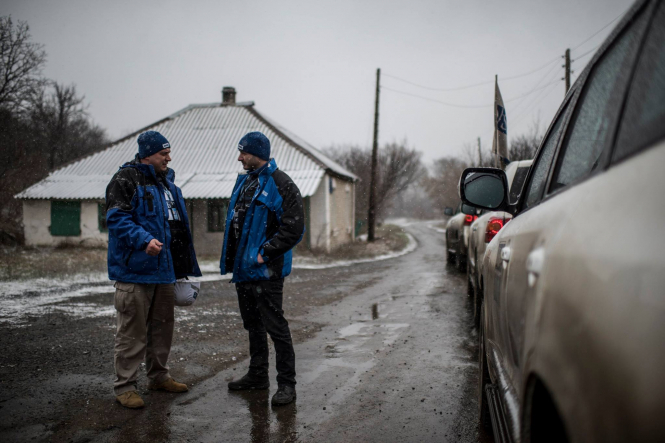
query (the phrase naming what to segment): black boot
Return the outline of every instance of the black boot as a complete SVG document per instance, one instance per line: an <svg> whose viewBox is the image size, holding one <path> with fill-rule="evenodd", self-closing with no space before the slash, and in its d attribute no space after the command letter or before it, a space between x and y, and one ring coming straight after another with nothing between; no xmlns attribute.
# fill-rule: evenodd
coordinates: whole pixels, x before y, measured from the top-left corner
<svg viewBox="0 0 665 443"><path fill-rule="evenodd" d="M262 377L248 373L238 380L232 381L228 383L228 390L264 390L269 388L270 384L268 376Z"/></svg>
<svg viewBox="0 0 665 443"><path fill-rule="evenodd" d="M273 406L279 406L288 404L292 402L296 399L296 391L294 386L288 385L279 385L278 389L272 398L271 402Z"/></svg>

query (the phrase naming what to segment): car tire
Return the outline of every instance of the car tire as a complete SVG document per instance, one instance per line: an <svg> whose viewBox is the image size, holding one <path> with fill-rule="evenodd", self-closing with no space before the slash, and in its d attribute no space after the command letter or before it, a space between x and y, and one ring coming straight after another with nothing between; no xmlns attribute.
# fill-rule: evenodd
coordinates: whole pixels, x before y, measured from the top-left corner
<svg viewBox="0 0 665 443"><path fill-rule="evenodd" d="M478 415L480 428L491 431L491 419L489 405L485 392L485 387L490 383L490 379L488 367L486 359L485 348L485 334L483 316L484 318L484 303L481 304L480 313L481 317L479 331L479 344L478 348L479 356L478 394Z"/></svg>
<svg viewBox="0 0 665 443"><path fill-rule="evenodd" d="M455 254L455 265L458 271L463 272L467 271L466 270L466 262L467 258L460 253L456 253L458 254Z"/></svg>
<svg viewBox="0 0 665 443"><path fill-rule="evenodd" d="M467 294L471 299L473 302L475 299L474 293L475 293L474 287L472 283L472 279L471 275L467 272ZM467 261L467 269L469 269L469 265Z"/></svg>
<svg viewBox="0 0 665 443"><path fill-rule="evenodd" d="M482 290L478 287L473 296L473 316L474 326L479 329L480 324L481 314L480 310L482 301L482 298L480 294Z"/></svg>

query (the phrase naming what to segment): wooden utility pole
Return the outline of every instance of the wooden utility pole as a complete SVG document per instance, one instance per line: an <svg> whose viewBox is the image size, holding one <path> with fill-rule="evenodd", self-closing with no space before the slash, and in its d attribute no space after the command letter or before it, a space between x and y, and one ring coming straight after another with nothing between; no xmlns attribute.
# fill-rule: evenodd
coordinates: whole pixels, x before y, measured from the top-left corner
<svg viewBox="0 0 665 443"><path fill-rule="evenodd" d="M565 56L565 62L564 66L565 70L565 94L567 94L570 88L570 76L571 70L570 49L566 49Z"/></svg>
<svg viewBox="0 0 665 443"><path fill-rule="evenodd" d="M479 163L479 167L482 167L483 165L482 155L481 148L481 140L479 136L478 138L478 147Z"/></svg>
<svg viewBox="0 0 665 443"><path fill-rule="evenodd" d="M375 237L376 193L377 176L378 136L379 110L380 75L380 68L378 67L376 75L375 108L373 145L372 150L371 169L370 190L368 216L368 241L374 241Z"/></svg>

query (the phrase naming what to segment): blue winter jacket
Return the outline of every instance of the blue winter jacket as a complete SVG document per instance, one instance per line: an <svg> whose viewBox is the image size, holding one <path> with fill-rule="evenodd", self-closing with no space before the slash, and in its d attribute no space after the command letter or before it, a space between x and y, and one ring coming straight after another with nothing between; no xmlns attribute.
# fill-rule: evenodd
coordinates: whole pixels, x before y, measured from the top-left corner
<svg viewBox="0 0 665 443"><path fill-rule="evenodd" d="M172 283L176 280L170 248L171 237L163 185L157 178L153 166L144 164L135 160L120 167L119 171L114 175L106 189L107 224L109 235L108 258L109 279L128 283L159 284ZM201 273L196 260L186 207L181 191L174 183L174 170L167 169L166 181L188 231L192 267L186 275L200 277ZM161 252L156 256L150 256L145 251L148 244L154 238L163 244Z"/></svg>
<svg viewBox="0 0 665 443"><path fill-rule="evenodd" d="M278 279L288 276L291 272L292 258L292 248L302 240L305 230L305 225L303 203L300 191L287 174L277 168L276 162L272 159L258 174L259 183L245 216L235 257L227 257L227 247L232 226L233 213L236 202L248 174L239 174L230 202L226 220L226 226L220 263L221 274L234 273L231 282L239 282ZM260 252L265 263L259 264L256 258Z"/></svg>

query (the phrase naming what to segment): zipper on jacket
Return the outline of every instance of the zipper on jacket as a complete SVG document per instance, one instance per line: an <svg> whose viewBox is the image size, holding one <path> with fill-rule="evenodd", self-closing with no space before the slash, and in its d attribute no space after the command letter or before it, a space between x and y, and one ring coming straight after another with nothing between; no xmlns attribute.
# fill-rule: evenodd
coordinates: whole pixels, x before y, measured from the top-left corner
<svg viewBox="0 0 665 443"><path fill-rule="evenodd" d="M153 212L154 210L154 206L153 201L154 197L151 192L148 191L147 188L144 188L144 194L145 192L143 199L148 202L148 206L149 212Z"/></svg>

